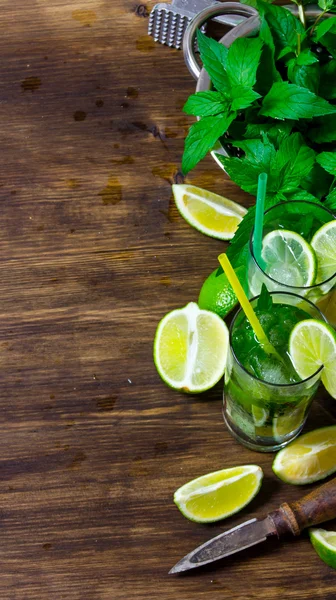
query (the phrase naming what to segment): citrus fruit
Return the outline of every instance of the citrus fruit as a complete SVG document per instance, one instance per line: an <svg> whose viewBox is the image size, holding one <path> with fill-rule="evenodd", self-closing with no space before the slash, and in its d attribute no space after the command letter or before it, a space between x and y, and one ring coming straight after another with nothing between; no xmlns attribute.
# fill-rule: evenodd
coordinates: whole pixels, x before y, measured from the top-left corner
<svg viewBox="0 0 336 600"><path fill-rule="evenodd" d="M329 531L319 528L309 528L309 534L310 540L319 557L328 565L336 570L336 531Z"/></svg>
<svg viewBox="0 0 336 600"><path fill-rule="evenodd" d="M196 522L207 523L217 521L225 518L237 512L247 505L255 496L258 492L260 488L263 476L262 469L256 465L244 465L213 472L193 480L179 488L174 495L174 502L185 517Z"/></svg>
<svg viewBox="0 0 336 600"><path fill-rule="evenodd" d="M154 361L159 374L166 383L173 388L187 392L202 392L214 386L224 374L229 344L229 335L227 327L223 320L217 315L209 311L201 310L196 303L191 302L183 308L174 310L166 315L161 321L157 328L154 343Z"/></svg>
<svg viewBox="0 0 336 600"><path fill-rule="evenodd" d="M325 281L331 277L336 273L336 219L325 224L319 229L315 233L311 241L311 245L316 253L318 264L316 281L317 283Z"/></svg>
<svg viewBox="0 0 336 600"><path fill-rule="evenodd" d="M327 324L321 321L312 319L308 319L300 322L295 325L291 333L289 341L289 352L295 369L302 379L305 379L313 374L323 365L323 369L321 372L321 380L327 390L333 398L336 398L336 332Z"/></svg>
<svg viewBox="0 0 336 600"><path fill-rule="evenodd" d="M326 477L336 471L336 425L320 428L300 436L286 447L278 452L272 466L274 473L281 479L288 483L299 485L312 483Z"/></svg>
<svg viewBox="0 0 336 600"><path fill-rule="evenodd" d="M240 205L226 198L195 186L184 184L176 184L172 186L174 198L178 209L181 214L190 225L205 234L209 236L223 240L231 240L247 210Z"/></svg>
<svg viewBox="0 0 336 600"><path fill-rule="evenodd" d="M254 423L256 427L260 427L264 425L268 418L269 414L268 410L264 408L257 405L252 405L252 415Z"/></svg>
<svg viewBox="0 0 336 600"><path fill-rule="evenodd" d="M274 418L273 423L273 432L274 438L278 441L282 441L284 437L294 432L299 428L303 421L307 404L306 403L302 403L291 410L287 410L284 415L280 415Z"/></svg>
<svg viewBox="0 0 336 600"><path fill-rule="evenodd" d="M214 312L223 318L227 315L238 302L235 294L224 272L218 273L219 269L215 269L204 282L200 291L198 302L199 307L203 309L209 310Z"/></svg>
<svg viewBox="0 0 336 600"><path fill-rule="evenodd" d="M317 263L315 253L303 237L294 232L280 229L269 232L263 239L262 256L267 265L266 270L267 274L273 279L287 286L304 287L312 285L315 280L317 267Z"/></svg>

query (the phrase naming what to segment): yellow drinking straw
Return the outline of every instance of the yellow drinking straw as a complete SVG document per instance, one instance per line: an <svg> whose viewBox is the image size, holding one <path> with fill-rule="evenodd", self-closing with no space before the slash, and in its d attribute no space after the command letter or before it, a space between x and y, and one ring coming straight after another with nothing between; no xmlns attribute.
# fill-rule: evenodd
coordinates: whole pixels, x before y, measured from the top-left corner
<svg viewBox="0 0 336 600"><path fill-rule="evenodd" d="M268 339L251 305L244 291L232 266L226 254L222 253L217 257L222 267L245 314L252 327L255 334L259 342L267 353L274 354L282 361L281 357L279 355Z"/></svg>

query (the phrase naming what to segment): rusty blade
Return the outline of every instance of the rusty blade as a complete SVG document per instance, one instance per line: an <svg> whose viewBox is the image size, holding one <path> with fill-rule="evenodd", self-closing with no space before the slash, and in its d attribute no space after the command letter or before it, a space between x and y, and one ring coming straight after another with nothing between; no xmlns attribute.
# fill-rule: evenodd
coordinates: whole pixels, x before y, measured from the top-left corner
<svg viewBox="0 0 336 600"><path fill-rule="evenodd" d="M267 517L262 520L252 519L225 532L211 539L191 552L179 561L169 572L171 574L186 571L212 562L228 556L264 541L270 536L277 534L272 520Z"/></svg>

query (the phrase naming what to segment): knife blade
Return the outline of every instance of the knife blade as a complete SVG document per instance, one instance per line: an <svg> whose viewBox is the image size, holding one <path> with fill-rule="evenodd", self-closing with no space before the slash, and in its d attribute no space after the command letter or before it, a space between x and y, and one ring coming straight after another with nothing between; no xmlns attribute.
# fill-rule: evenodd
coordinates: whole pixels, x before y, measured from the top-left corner
<svg viewBox="0 0 336 600"><path fill-rule="evenodd" d="M261 520L251 519L209 540L185 556L170 570L169 574L179 573L185 571L208 564L265 541L272 536L282 537L290 534L295 536L300 535L301 531L307 527L313 526L336 517L336 477L334 479L314 490L300 500L291 504L283 503L277 510L273 511Z"/></svg>

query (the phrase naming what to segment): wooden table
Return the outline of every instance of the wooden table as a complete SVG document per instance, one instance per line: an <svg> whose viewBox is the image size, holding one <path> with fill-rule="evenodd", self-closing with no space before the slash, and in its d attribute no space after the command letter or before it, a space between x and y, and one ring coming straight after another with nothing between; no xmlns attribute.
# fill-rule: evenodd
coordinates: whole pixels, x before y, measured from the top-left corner
<svg viewBox="0 0 336 600"><path fill-rule="evenodd" d="M152 341L158 321L168 311L196 299L203 280L216 265L216 256L226 246L193 230L178 214L172 199L171 183L182 180L179 170L184 138L190 120L180 109L196 85L185 67L181 52L156 44L146 35L148 13L154 2L142 6L131 0L2 0L1 5L1 293L0 303L1 417L1 600L122 600L260 599L331 600L335 598L335 573L319 560L305 535L296 541L262 546L185 577L171 577L166 573L178 559L211 536L250 517L262 515L284 501L298 498L304 490L281 483L271 472L272 456L252 453L235 442L226 431L221 416L222 383L203 397L183 396L163 385L152 362ZM244 463L258 463L265 471L265 481L258 497L239 515L210 528L187 521L172 503L173 492L183 483L209 471ZM187 180L248 205L253 199L242 193L207 157ZM313 410L308 427L336 422L329 405L322 406L322 395Z"/></svg>

